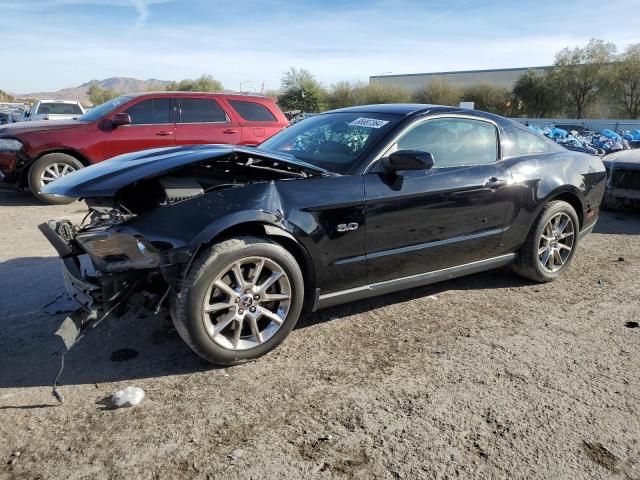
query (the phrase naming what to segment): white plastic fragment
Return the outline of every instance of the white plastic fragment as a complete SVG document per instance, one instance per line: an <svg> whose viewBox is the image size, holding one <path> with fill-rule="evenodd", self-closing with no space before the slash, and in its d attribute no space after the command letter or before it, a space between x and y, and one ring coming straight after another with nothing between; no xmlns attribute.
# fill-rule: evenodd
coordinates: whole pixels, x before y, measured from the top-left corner
<svg viewBox="0 0 640 480"><path fill-rule="evenodd" d="M112 395L111 400L114 406L115 407L120 408L136 406L140 404L144 398L145 394L144 390L138 387L129 386L124 389L119 391Z"/></svg>
<svg viewBox="0 0 640 480"><path fill-rule="evenodd" d="M238 448L239 449L234 449L227 457L233 460L237 460L243 456L244 455L244 451L243 450Z"/></svg>

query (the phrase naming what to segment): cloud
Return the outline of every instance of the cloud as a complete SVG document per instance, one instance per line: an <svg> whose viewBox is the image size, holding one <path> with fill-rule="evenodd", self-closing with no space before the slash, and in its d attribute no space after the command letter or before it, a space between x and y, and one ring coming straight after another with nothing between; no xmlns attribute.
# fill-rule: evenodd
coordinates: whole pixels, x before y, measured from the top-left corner
<svg viewBox="0 0 640 480"><path fill-rule="evenodd" d="M136 28L140 28L144 26L146 21L150 15L150 9L152 5L172 3L176 0L45 0L25 0L21 1L9 0L0 0L0 9L7 10L33 12L48 12L65 11L65 8L95 6L110 7L131 8L135 10L137 14Z"/></svg>
<svg viewBox="0 0 640 480"><path fill-rule="evenodd" d="M292 66L308 68L327 86L339 80L365 80L380 72L406 73L545 65L553 62L554 54L563 47L584 44L592 37L603 38L623 47L637 40L637 28L633 16L603 16L596 22L591 21L596 0L581 0L586 8L572 11L570 17L549 15L553 0L540 0L526 7L502 0L496 0L490 4L460 0L372 0L365 2L350 0L325 0L321 3L283 0L249 0L224 4L203 0L180 3L163 0L77 0L23 1L20 8L4 9L5 0L0 0L4 29L0 30L3 64L12 65L0 75L0 89L21 93L52 90L77 85L92 79L119 76L173 80L211 74L229 88L237 88L239 82L251 80L255 86L277 87L283 71ZM632 0L611 0L610 10L623 11ZM24 26L34 22L37 17L38 35Z"/></svg>

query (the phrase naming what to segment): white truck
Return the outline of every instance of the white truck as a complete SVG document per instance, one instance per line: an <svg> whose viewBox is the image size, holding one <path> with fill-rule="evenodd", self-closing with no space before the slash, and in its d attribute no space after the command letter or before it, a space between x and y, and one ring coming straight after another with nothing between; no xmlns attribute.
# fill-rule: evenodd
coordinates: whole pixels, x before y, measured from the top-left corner
<svg viewBox="0 0 640 480"><path fill-rule="evenodd" d="M32 105L31 109L25 112L21 118L21 121L56 120L74 119L84 114L86 112L79 101L57 100L38 100Z"/></svg>

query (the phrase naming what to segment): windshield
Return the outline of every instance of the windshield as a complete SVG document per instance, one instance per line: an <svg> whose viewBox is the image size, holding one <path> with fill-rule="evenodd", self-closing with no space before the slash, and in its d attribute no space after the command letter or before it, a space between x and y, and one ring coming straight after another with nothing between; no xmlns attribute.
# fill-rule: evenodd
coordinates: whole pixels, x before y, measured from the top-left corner
<svg viewBox="0 0 640 480"><path fill-rule="evenodd" d="M121 105L131 100L134 97L128 96L120 96L108 101L93 108L83 115L79 117L79 120L84 121L94 121L108 114Z"/></svg>
<svg viewBox="0 0 640 480"><path fill-rule="evenodd" d="M345 174L357 162L368 148L375 143L400 121L403 117L399 115L357 112L347 112L343 113L328 113L307 118L291 126L262 143L258 148L261 149L287 153L310 164L335 173Z"/></svg>

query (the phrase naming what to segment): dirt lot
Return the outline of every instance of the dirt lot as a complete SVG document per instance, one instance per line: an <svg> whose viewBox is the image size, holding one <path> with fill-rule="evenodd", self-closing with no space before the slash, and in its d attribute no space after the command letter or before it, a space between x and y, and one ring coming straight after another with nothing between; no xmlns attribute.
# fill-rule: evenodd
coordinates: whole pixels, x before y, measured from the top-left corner
<svg viewBox="0 0 640 480"><path fill-rule="evenodd" d="M640 214L629 213L603 214L596 231L582 243L568 275L553 284L535 285L500 270L320 312L305 318L280 349L255 363L227 369L212 368L191 353L165 319L131 318L100 326L70 352L62 379L65 404L58 405L49 392L57 364L52 354L60 344L53 334L65 314L55 312L61 302L43 308L63 292L58 260L35 226L48 218L81 217L82 204L61 207L41 206L24 194L0 193L2 244L0 251L0 478L287 478L617 478L640 479L640 328L634 328L640 320ZM141 386L148 394L143 404L133 409L105 410L100 401L126 385ZM139 354L129 361L112 361L111 353L128 347Z"/></svg>

